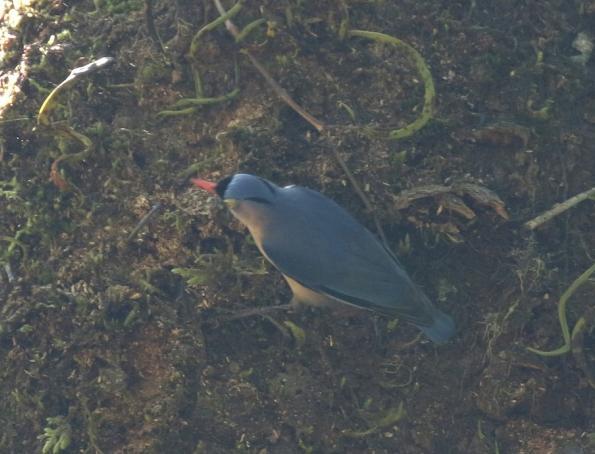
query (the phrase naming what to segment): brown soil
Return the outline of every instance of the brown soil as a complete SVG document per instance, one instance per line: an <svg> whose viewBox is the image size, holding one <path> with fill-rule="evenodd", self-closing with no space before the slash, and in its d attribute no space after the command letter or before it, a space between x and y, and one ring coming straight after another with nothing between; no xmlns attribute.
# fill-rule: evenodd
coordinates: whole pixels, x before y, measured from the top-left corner
<svg viewBox="0 0 595 454"><path fill-rule="evenodd" d="M247 2L234 20L241 28L260 17L266 20L237 45L222 26L201 35L195 57L187 55L195 33L218 16L211 0L155 1L152 15L164 52L148 30L145 3L139 0L58 1L3 2L0 15L0 311L0 453L40 452L203 453L587 453L595 451L594 328L587 315L595 297L592 282L582 286L567 305L570 328L584 315L587 329L571 352L550 358L534 354L527 347L551 350L563 344L556 304L568 285L595 262L595 212L589 199L530 232L522 224L555 204L595 186L595 63L572 46L579 33L595 29L595 3L533 0L491 2L418 0L388 1L267 0ZM416 329L365 313L346 316L319 310L224 320L236 311L288 302L290 293L279 273L263 261L247 233L217 202L192 188L187 179L195 175L214 180L239 170L260 175L280 184L294 183L317 189L338 201L374 230L374 224L330 149L336 147L368 197L393 249L435 302L456 318L459 333L452 342L438 347L426 341L412 343ZM372 126L386 132L412 122L421 112L425 87L413 63L396 47L341 35L346 28L380 31L401 39L419 51L429 65L437 92L433 119L412 137L394 141L370 132ZM249 49L298 103L330 127L321 135L281 101L240 50ZM46 96L74 69L106 55L115 62L75 82L60 94L45 126L35 119ZM196 98L196 72L200 72L204 98L219 97L239 88L238 96L173 116L161 115L182 98ZM156 203L162 206L133 239L126 240L140 220ZM89 153L66 129L87 136L94 143Z"/></svg>

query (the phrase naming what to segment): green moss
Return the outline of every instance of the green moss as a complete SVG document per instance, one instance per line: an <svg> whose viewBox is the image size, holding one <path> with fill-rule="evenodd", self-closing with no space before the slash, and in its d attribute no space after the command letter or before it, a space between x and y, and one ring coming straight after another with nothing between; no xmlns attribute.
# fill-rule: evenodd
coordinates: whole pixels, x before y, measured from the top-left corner
<svg viewBox="0 0 595 454"><path fill-rule="evenodd" d="M96 12L112 14L122 14L140 10L143 6L143 0L93 0Z"/></svg>
<svg viewBox="0 0 595 454"><path fill-rule="evenodd" d="M364 438L386 428L390 427L399 422L407 415L402 401L398 407L390 408L378 414L366 418L370 429L360 431L358 430L347 430L343 432L344 436L352 438Z"/></svg>
<svg viewBox="0 0 595 454"><path fill-rule="evenodd" d="M72 430L69 424L64 417L60 416L47 418L47 425L44 429L44 433L38 437L43 443L42 454L59 454L62 452L67 450L71 443L71 436Z"/></svg>
<svg viewBox="0 0 595 454"><path fill-rule="evenodd" d="M145 61L138 71L134 82L142 86L147 85L154 85L160 82L163 82L167 80L171 77L171 69L165 62L157 60L153 60L149 61Z"/></svg>

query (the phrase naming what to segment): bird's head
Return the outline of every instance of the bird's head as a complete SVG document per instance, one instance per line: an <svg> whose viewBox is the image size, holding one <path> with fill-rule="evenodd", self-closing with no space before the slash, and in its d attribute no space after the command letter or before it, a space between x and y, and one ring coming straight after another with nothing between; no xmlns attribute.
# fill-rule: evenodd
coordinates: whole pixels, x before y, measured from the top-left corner
<svg viewBox="0 0 595 454"><path fill-rule="evenodd" d="M218 195L233 213L241 222L250 227L272 206L280 188L266 180L256 176L248 174L237 174L226 177L215 183L200 179L192 179L194 185L213 194Z"/></svg>

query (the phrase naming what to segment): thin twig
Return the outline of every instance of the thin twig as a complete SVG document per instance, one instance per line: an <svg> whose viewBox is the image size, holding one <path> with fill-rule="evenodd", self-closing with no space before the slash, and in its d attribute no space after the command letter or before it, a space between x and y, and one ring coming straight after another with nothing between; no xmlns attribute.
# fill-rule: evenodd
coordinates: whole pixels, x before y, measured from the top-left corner
<svg viewBox="0 0 595 454"><path fill-rule="evenodd" d="M288 105L320 133L328 127L322 122L310 114L296 102L292 98L285 89L280 86L266 69L252 53L244 48L241 52L248 57L250 61L276 94ZM336 146L331 146L334 156L367 210L373 218L378 234L386 247L388 248L388 243L385 234L370 202L352 174L344 160L340 155ZM230 34L235 38L239 36L240 32L236 25L229 19L225 19L225 25ZM220 0L213 0L218 11L221 16L228 14L221 4Z"/></svg>
<svg viewBox="0 0 595 454"><path fill-rule="evenodd" d="M150 210L138 223L128 236L127 239L128 242L131 242L145 225L147 224L152 217L160 211L163 207L159 202L153 206Z"/></svg>
<svg viewBox="0 0 595 454"><path fill-rule="evenodd" d="M576 195L561 203L555 204L552 208L524 224L524 227L530 230L533 230L581 202L587 199L595 197L595 187Z"/></svg>
<svg viewBox="0 0 595 454"><path fill-rule="evenodd" d="M378 218L375 214L373 206L362 190L346 163L340 155L336 144L332 143L330 148L331 148L334 156L353 187L355 191L360 198L367 212L371 214L378 234L385 247L390 250L386 236ZM326 136L330 139L330 136Z"/></svg>
<svg viewBox="0 0 595 454"><path fill-rule="evenodd" d="M320 121L310 114L295 101L291 97L284 88L283 88L274 80L270 74L251 52L245 49L242 51L249 59L254 66L267 82L278 96L295 111L301 116L319 132L322 132L326 127L323 122Z"/></svg>
<svg viewBox="0 0 595 454"><path fill-rule="evenodd" d="M239 311L227 317L222 318L221 321L225 321L225 322L253 316L265 316L269 314L267 313L278 311L290 311L296 308L290 304L284 304L282 305L269 306L253 308Z"/></svg>
<svg viewBox="0 0 595 454"><path fill-rule="evenodd" d="M284 89L277 83L266 69L249 50L243 48L242 53L246 55L253 65L280 98L293 109L309 123L320 133L325 127L325 125L310 114L296 102L292 99L285 89ZM240 38L241 33L235 24L228 18L225 22L225 26L232 36L236 39ZM219 0L214 0L214 2L218 11L221 16L228 14L221 4Z"/></svg>

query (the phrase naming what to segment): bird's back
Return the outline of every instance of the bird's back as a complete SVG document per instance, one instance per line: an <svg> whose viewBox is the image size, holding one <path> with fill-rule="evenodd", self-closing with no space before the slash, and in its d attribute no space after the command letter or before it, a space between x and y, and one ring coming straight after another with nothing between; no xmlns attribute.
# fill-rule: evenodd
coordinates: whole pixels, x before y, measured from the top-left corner
<svg viewBox="0 0 595 454"><path fill-rule="evenodd" d="M421 290L417 288L393 254L382 245L373 234L357 221L345 210L333 201L317 192L297 186L290 186L280 190L275 202L275 208L271 213L272 228L263 242L263 249L268 258L284 273L307 287L353 305L391 315L397 315L414 323L427 326L432 323L432 306Z"/></svg>

